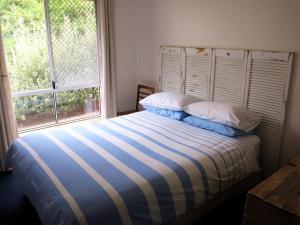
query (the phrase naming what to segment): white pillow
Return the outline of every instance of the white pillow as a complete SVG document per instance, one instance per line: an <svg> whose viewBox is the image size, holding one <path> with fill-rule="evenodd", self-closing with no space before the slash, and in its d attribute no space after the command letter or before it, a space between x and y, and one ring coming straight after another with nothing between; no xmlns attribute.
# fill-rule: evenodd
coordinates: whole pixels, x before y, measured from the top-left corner
<svg viewBox="0 0 300 225"><path fill-rule="evenodd" d="M195 97L179 93L167 92L159 92L161 93L156 93L149 96L145 98L139 102L142 106L154 107L171 110L178 111L182 111L184 106L188 105L195 102L199 101L199 99Z"/></svg>
<svg viewBox="0 0 300 225"><path fill-rule="evenodd" d="M212 102L202 101L204 102L199 102L188 105L184 107L184 111L196 117L227 125L244 131L248 132L254 129L259 124L261 120L260 116L240 106L226 103L216 102Z"/></svg>

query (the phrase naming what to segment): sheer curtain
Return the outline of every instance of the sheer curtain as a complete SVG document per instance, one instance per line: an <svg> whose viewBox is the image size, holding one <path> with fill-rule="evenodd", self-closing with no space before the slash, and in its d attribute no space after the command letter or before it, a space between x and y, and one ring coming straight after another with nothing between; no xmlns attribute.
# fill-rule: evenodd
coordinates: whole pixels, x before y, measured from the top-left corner
<svg viewBox="0 0 300 225"><path fill-rule="evenodd" d="M4 52L2 35L0 26L0 171L4 171L6 169L4 164L4 160L6 152L13 141L17 137L17 133L16 122L13 110L11 93L8 74L7 70L5 57Z"/></svg>
<svg viewBox="0 0 300 225"><path fill-rule="evenodd" d="M101 99L101 115L103 119L114 117L117 115L116 96L116 85L115 62L115 57L114 40L112 15L113 9L113 0L97 0L97 12L99 29L100 46L99 50L100 66L100 79L101 85L100 89Z"/></svg>

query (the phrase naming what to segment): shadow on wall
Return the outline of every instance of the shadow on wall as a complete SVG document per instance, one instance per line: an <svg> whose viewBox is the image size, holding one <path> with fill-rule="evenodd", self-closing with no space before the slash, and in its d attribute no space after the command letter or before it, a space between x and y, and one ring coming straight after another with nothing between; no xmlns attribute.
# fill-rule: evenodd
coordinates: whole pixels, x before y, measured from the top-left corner
<svg viewBox="0 0 300 225"><path fill-rule="evenodd" d="M300 154L300 133L296 131L299 130L300 122L299 112L300 110L300 101L299 96L295 94L291 94L296 92L297 81L299 83L300 79L299 75L300 71L299 66L300 68L299 61L299 56L296 52L294 55L292 71L290 83L289 95L287 105L287 109L285 123L283 139L281 149L280 159L279 166L281 166L296 156Z"/></svg>
<svg viewBox="0 0 300 225"><path fill-rule="evenodd" d="M287 126L286 126L284 135L283 139L283 143L281 149L280 159L279 166L280 167L287 163L288 161L297 156L300 156L300 134L295 131L296 130L291 129Z"/></svg>

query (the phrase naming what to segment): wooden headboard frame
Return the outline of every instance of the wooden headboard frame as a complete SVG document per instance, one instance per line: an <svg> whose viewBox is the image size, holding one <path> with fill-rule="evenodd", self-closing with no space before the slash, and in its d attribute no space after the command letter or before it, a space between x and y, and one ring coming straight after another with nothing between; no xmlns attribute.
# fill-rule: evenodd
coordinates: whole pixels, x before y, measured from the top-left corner
<svg viewBox="0 0 300 225"><path fill-rule="evenodd" d="M161 47L161 67L160 82L162 91L167 91L184 93L198 97L204 100L216 101L232 103L241 105L261 115L263 119L257 131L261 139L260 162L263 171L263 175L267 176L277 169L279 159L288 93L293 55L293 52L282 52L226 49L206 48L170 47Z"/></svg>

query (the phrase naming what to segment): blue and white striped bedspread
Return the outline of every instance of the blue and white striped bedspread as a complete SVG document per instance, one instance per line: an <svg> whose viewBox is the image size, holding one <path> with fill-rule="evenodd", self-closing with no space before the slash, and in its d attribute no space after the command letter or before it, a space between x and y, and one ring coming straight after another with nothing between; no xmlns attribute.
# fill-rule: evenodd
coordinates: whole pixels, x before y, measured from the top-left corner
<svg viewBox="0 0 300 225"><path fill-rule="evenodd" d="M251 173L259 170L257 162L258 152L253 143L259 141L256 136L252 136L237 138L230 138L183 123L145 111L104 121L79 124L60 128L53 128L29 134L17 139L8 152L7 161L12 168L18 183L37 210L44 225L69 225L162 224L169 224L189 209L197 207L220 192Z"/></svg>

